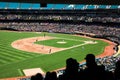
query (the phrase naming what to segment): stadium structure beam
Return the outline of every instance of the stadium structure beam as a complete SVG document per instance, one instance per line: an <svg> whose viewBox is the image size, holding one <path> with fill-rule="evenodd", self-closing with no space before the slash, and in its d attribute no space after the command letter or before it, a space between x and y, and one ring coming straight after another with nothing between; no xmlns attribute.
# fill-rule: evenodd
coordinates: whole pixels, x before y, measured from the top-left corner
<svg viewBox="0 0 120 80"><path fill-rule="evenodd" d="M120 0L0 0L2 2L15 2L28 3L38 3L43 4L41 3L54 4L87 4L90 5L88 4L99 5L103 5L101 4L106 5L120 5Z"/></svg>

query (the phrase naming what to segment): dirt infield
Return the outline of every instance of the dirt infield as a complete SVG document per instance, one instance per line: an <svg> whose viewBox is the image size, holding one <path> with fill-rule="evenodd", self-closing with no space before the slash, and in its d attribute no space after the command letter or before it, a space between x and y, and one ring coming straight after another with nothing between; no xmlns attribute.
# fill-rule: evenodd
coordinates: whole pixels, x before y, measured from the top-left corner
<svg viewBox="0 0 120 80"><path fill-rule="evenodd" d="M39 37L27 38L14 41L11 45L12 47L23 51L32 52L46 54L48 54L56 52L67 49L68 48L60 48L49 46L42 45L36 44L33 43L35 42L45 40L53 39L56 37L51 37L47 36L45 37ZM103 53L97 56L98 57L110 56L114 54L114 50L113 49L116 44L110 41L104 39L100 39L102 40L110 44L108 45L110 46L106 46ZM91 44L87 42L86 42L85 44ZM85 38L89 38L91 37L87 37ZM81 37L86 37L84 36L83 36ZM92 37L91 39L93 39ZM82 45L84 45L83 43Z"/></svg>
<svg viewBox="0 0 120 80"><path fill-rule="evenodd" d="M47 36L45 37L39 37L27 38L19 40L14 41L11 45L13 45L11 46L17 49L29 52L33 52L43 54L48 54L56 52L67 49L70 49L68 48L60 48L49 46L42 45L36 44L34 44L34 42L39 41L53 39L56 37L51 37ZM81 36L79 37L90 38L96 40L103 40L103 41L108 43L109 45L105 47L104 52L97 56L95 56L100 58L101 56L101 58L106 56L110 56L114 54L115 53L114 49L113 49L116 44L108 40L102 39L93 38L85 36ZM81 46L87 44L92 44L90 42L86 42L86 43L79 45L71 47L69 48L75 48L73 47Z"/></svg>
<svg viewBox="0 0 120 80"><path fill-rule="evenodd" d="M42 45L38 44L34 44L34 42L46 40L53 39L55 39L55 37L51 37L45 36L47 37L39 37L27 38L14 41L11 45L12 47L17 49L20 50L29 52L33 52L43 54L49 54L60 51L73 48L84 45L89 44L95 44L98 42L88 41L84 41L84 43L79 45L72 46L68 48L60 48L49 46ZM67 42L62 41L60 42L56 42L59 44L63 44Z"/></svg>
<svg viewBox="0 0 120 80"><path fill-rule="evenodd" d="M48 54L60 51L66 49L64 48L58 48L50 46L41 45L37 44L34 44L34 42L45 40L53 39L53 37L49 37L47 36L45 37L39 37L27 38L14 41L11 45L12 47L17 49L20 50L29 52L33 52L43 54Z"/></svg>

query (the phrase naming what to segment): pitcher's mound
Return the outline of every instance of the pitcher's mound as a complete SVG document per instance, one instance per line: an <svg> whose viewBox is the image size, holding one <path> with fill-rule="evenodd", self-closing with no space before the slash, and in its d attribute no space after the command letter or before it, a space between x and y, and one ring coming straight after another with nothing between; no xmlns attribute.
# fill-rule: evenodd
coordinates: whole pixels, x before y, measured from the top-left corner
<svg viewBox="0 0 120 80"><path fill-rule="evenodd" d="M56 43L61 44L66 44L68 42L63 41L59 41Z"/></svg>

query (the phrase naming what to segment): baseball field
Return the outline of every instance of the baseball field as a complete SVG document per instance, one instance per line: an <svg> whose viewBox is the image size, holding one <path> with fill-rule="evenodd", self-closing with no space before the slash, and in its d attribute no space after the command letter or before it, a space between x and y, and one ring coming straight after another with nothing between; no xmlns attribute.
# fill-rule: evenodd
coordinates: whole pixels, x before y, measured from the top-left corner
<svg viewBox="0 0 120 80"><path fill-rule="evenodd" d="M66 34L53 33L37 32L14 32L4 31L0 31L0 78L15 77L20 76L24 76L24 74L22 70L26 69L37 68L41 68L44 72L51 71L61 68L65 67L66 62L65 64L66 59L71 57L76 59L79 62L83 61L86 55L87 54L92 53L96 55L96 56L102 54L104 51L105 47L109 45L108 43L102 40L95 39L84 37L74 35Z"/></svg>

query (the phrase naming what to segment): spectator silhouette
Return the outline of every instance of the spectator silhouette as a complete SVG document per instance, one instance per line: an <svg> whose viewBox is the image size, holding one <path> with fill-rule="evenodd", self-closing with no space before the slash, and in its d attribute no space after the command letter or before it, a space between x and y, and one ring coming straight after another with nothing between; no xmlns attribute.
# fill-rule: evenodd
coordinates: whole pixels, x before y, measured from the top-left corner
<svg viewBox="0 0 120 80"><path fill-rule="evenodd" d="M56 72L47 72L44 80L58 80L57 77L57 76Z"/></svg>
<svg viewBox="0 0 120 80"><path fill-rule="evenodd" d="M114 73L115 80L120 80L120 59L118 62L117 60L116 67Z"/></svg>
<svg viewBox="0 0 120 80"><path fill-rule="evenodd" d="M36 80L36 77L35 76L31 76L31 80Z"/></svg>
<svg viewBox="0 0 120 80"><path fill-rule="evenodd" d="M45 79L43 80L48 80L50 77L50 72L48 71L45 76Z"/></svg>
<svg viewBox="0 0 120 80"><path fill-rule="evenodd" d="M50 80L58 80L57 77L57 73L55 72L51 72L51 77L52 79Z"/></svg>
<svg viewBox="0 0 120 80"><path fill-rule="evenodd" d="M83 76L84 80L106 80L106 74L103 64L102 66L98 66L96 62L95 61L95 56L92 54L88 54L85 59L86 59L86 67L83 73L84 78Z"/></svg>
<svg viewBox="0 0 120 80"><path fill-rule="evenodd" d="M31 76L31 80L43 80L43 77L41 73L37 73L35 76Z"/></svg>
<svg viewBox="0 0 120 80"><path fill-rule="evenodd" d="M79 64L76 60L72 58L68 58L66 61L66 66L65 73L64 73L62 78L60 79L63 80L78 80L78 72Z"/></svg>

